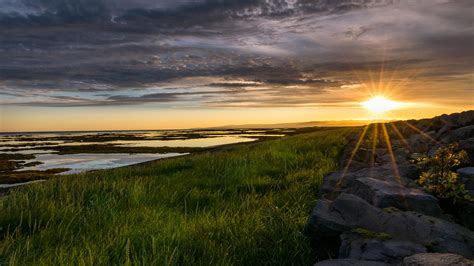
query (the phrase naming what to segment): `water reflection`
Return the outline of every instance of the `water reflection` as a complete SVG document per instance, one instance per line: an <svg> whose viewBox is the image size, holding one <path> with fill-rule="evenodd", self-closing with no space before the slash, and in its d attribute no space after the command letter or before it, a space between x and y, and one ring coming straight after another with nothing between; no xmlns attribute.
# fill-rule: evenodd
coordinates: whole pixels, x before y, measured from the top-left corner
<svg viewBox="0 0 474 266"><path fill-rule="evenodd" d="M0 189L7 189L20 186L36 183L42 182L46 180L35 180L33 181L23 182L19 183L9 184L0 184Z"/></svg>
<svg viewBox="0 0 474 266"><path fill-rule="evenodd" d="M287 131L281 130L222 129L224 130L179 130L157 131L138 131L134 132L128 131L104 132L73 132L0 134L0 153L7 154L17 153L22 154L34 154L36 158L25 162L42 162L40 165L22 168L16 171L31 170L44 170L58 168L65 168L72 169L64 173L69 174L99 169L119 167L164 158L183 155L185 153L176 153L156 154L148 153L128 154L128 149L123 147L167 147L174 148L178 147L203 148L231 144L255 141L263 137L283 137ZM62 155L56 154L62 150L57 147L66 146L78 146L81 145L89 145L82 150L76 149L83 153ZM101 150L102 154L96 154L93 145L100 146L109 145L110 153L105 149ZM117 146L122 147L124 153L117 153L112 149Z"/></svg>
<svg viewBox="0 0 474 266"><path fill-rule="evenodd" d="M112 141L107 143L116 144L121 146L136 147L210 147L222 145L238 143L255 141L257 139L253 138L235 136L227 136L223 137L200 138L192 139L165 140L147 140L125 141Z"/></svg>
<svg viewBox="0 0 474 266"><path fill-rule="evenodd" d="M164 154L70 154L66 155L50 154L38 154L35 159L30 161L41 161L43 164L32 167L23 168L22 170L44 170L58 168L69 168L70 170L61 174L72 174L92 170L112 168L130 165L153 160L178 156L184 155L187 153L166 153Z"/></svg>

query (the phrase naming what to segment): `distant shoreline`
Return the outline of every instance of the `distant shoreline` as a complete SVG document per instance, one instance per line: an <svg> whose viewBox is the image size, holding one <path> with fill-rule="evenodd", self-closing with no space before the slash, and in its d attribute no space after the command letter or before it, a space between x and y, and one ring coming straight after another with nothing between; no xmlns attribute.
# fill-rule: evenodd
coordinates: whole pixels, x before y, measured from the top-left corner
<svg viewBox="0 0 474 266"><path fill-rule="evenodd" d="M268 129L272 128L277 129L292 128L315 127L333 127L356 126L361 126L372 123L392 122L397 120L342 120L340 121L315 121L288 123L264 124L252 124L230 125L212 127L194 128L190 128L158 129L152 129L116 130L84 130L44 131L21 131L17 132L13 131L9 132L0 132L0 135L33 135L56 134L94 133L108 133L123 132L127 133L148 132L184 131L193 131L202 130L206 131L223 130L240 130L238 129L246 130L253 129L257 130L260 129Z"/></svg>

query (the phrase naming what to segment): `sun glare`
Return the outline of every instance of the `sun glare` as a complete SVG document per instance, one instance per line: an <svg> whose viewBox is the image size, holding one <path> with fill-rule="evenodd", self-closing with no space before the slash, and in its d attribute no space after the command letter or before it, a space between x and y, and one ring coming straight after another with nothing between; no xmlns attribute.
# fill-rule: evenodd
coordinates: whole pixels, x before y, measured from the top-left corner
<svg viewBox="0 0 474 266"><path fill-rule="evenodd" d="M397 102L386 98L382 96L378 96L370 99L360 104L370 111L375 114L382 114L389 111L396 109L400 107L400 103Z"/></svg>

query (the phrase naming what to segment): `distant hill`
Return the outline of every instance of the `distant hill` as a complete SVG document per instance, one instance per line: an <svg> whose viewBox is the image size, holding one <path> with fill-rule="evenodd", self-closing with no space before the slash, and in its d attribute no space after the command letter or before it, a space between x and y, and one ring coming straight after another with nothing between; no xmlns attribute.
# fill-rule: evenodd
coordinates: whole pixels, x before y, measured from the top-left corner
<svg viewBox="0 0 474 266"><path fill-rule="evenodd" d="M213 127L219 129L242 128L246 129L259 128L291 128L314 127L316 126L321 127L328 127L351 126L361 126L377 122L390 122L394 120L342 120L340 121L317 121L301 122L287 123L265 124L252 124L234 125L230 125L215 127Z"/></svg>

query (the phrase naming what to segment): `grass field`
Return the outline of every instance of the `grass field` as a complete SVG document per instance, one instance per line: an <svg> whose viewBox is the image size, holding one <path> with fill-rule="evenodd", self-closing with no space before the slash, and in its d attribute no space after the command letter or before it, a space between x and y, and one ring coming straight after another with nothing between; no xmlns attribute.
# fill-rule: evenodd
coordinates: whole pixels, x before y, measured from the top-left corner
<svg viewBox="0 0 474 266"><path fill-rule="evenodd" d="M0 264L23 265L111 265L123 264L130 265L247 265L280 264L310 265L313 260L309 244L303 233L304 225L316 200L316 192L321 183L323 174L337 167L340 152L346 142L345 130L338 129L285 137L280 139L242 145L219 152L197 154L136 166L61 177L12 191L8 196L0 198Z"/></svg>

